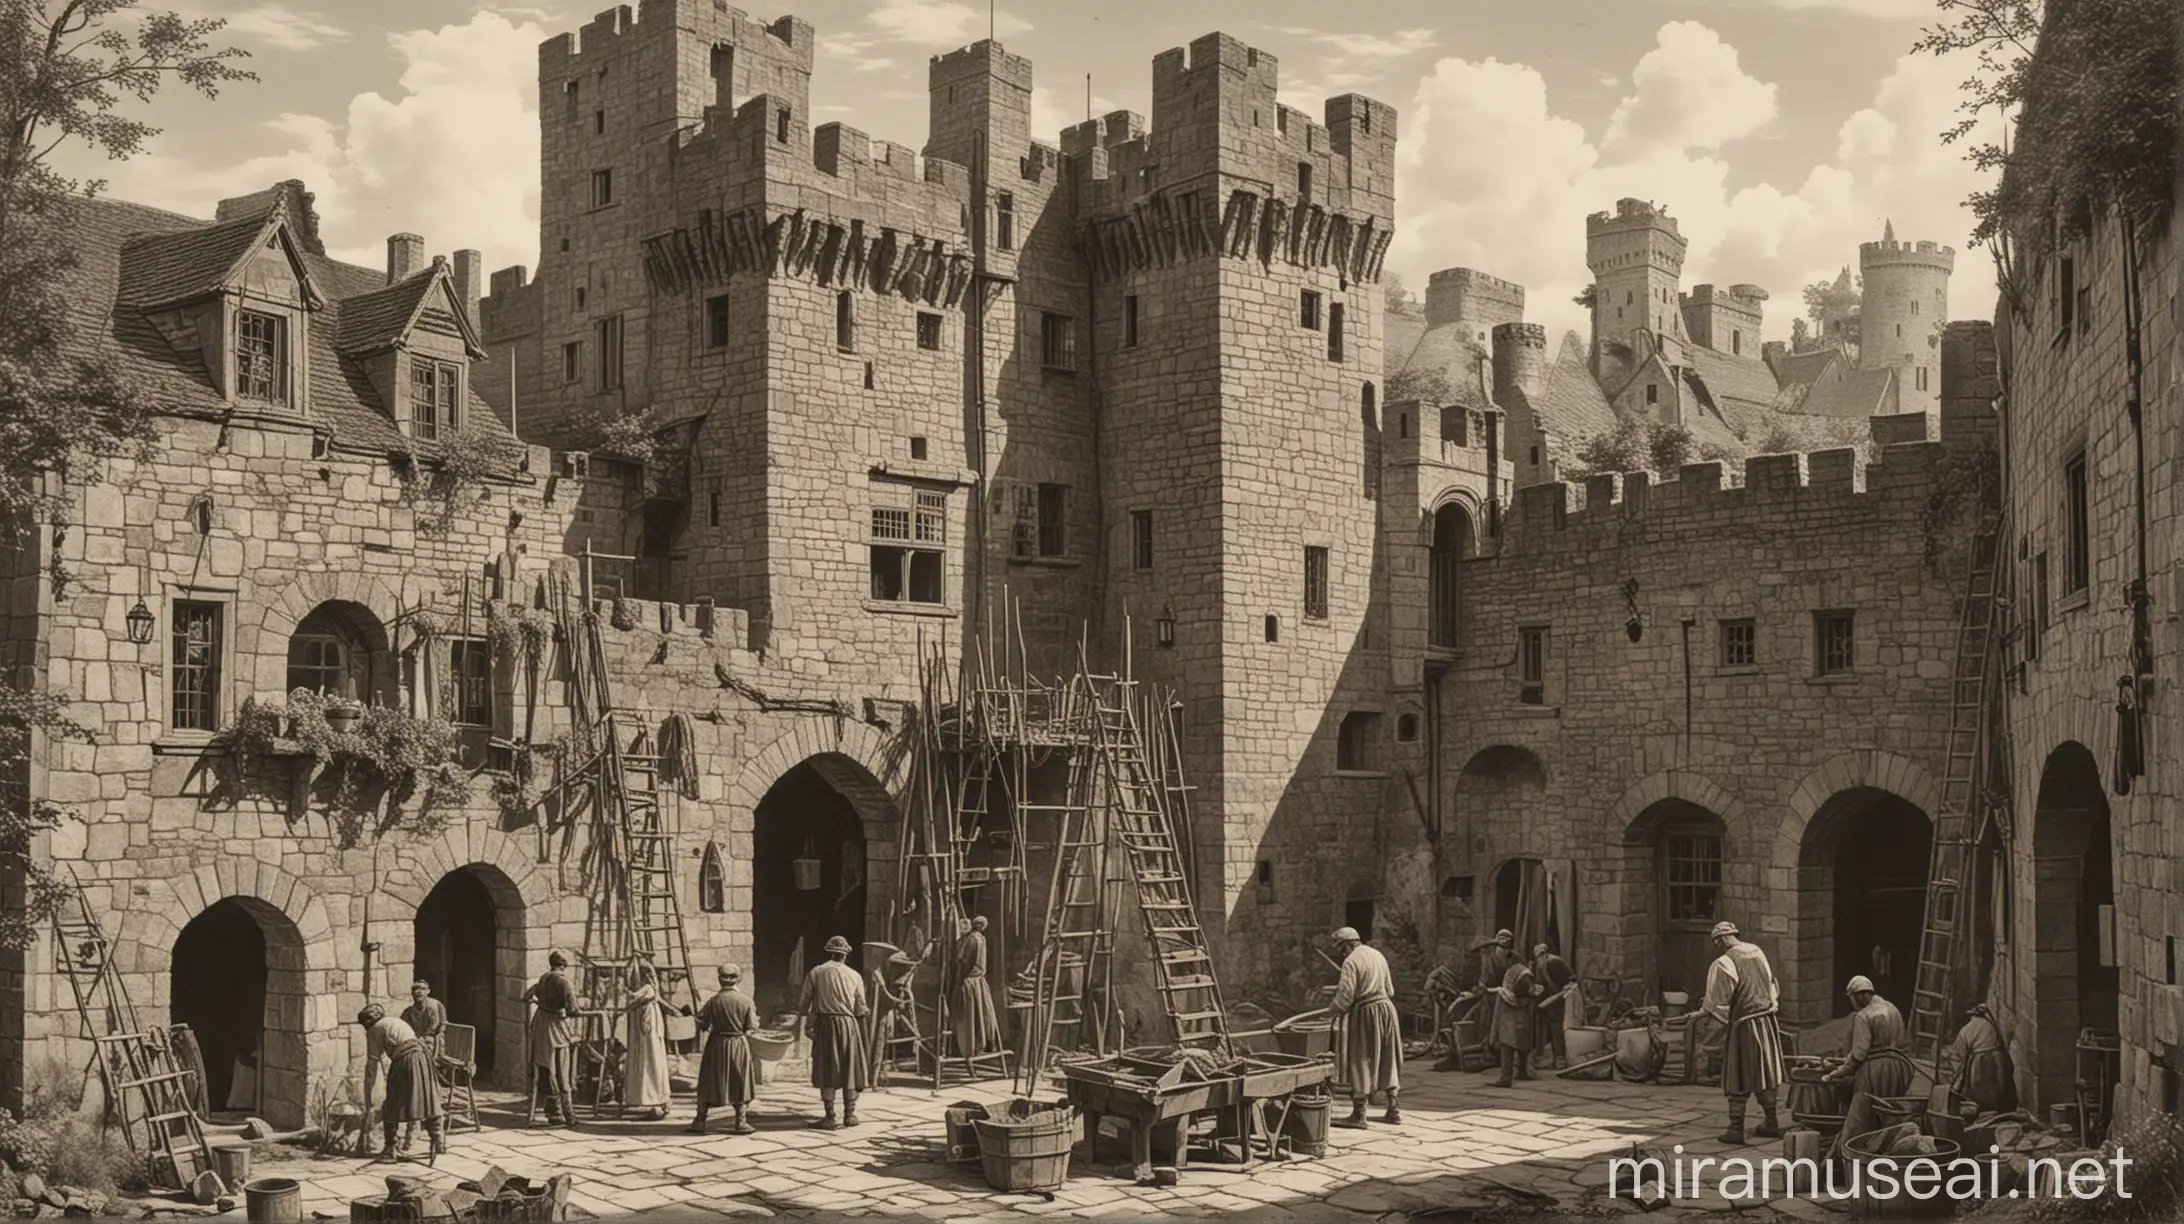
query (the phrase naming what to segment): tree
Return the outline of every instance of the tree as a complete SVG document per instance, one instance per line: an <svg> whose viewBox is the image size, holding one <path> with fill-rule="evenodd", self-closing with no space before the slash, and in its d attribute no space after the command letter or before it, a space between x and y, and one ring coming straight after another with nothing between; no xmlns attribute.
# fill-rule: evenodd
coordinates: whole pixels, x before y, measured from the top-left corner
<svg viewBox="0 0 2184 1224"><path fill-rule="evenodd" d="M256 78L231 62L247 54L235 48L212 51L206 39L225 24L217 19L186 21L172 12L145 13L133 37L117 27L118 18L137 0L0 0L0 514L20 528L64 511L62 489L87 463L135 451L151 438L150 405L121 376L77 352L65 289L75 259L68 241L73 202L103 190L103 181L77 182L56 170L49 157L70 141L119 161L140 152L158 129L120 112L127 101L149 102L170 78L212 98L225 83Z"/></svg>
<svg viewBox="0 0 2184 1224"><path fill-rule="evenodd" d="M1399 274L1390 273L1386 279L1384 287L1384 307L1388 314L1407 313L1415 309L1416 300L1408 290Z"/></svg>
<svg viewBox="0 0 2184 1224"><path fill-rule="evenodd" d="M1596 308L1598 297L1598 284L1588 284L1583 290L1572 299L1575 304L1590 311Z"/></svg>
<svg viewBox="0 0 2184 1224"><path fill-rule="evenodd" d="M1792 328L1790 345L1792 352L1802 352L1812 344L1812 332L1804 318L1795 318L1792 322Z"/></svg>
<svg viewBox="0 0 2184 1224"><path fill-rule="evenodd" d="M1701 450L1693 434L1684 426L1630 416L1621 418L1613 430L1587 438L1578 448L1571 475L1577 476L1647 470L1672 474Z"/></svg>

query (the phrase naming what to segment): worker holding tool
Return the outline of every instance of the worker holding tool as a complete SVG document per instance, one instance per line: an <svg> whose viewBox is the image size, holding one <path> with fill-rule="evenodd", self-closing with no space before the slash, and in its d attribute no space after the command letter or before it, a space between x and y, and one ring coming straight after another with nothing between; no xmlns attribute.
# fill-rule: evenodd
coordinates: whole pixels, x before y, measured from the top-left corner
<svg viewBox="0 0 2184 1224"><path fill-rule="evenodd" d="M1740 941L1738 927L1726 920L1714 925L1710 935L1717 957L1709 967L1703 1010L1728 1030L1721 1083L1728 1105L1729 1125L1720 1138L1724 1144L1739 1145L1746 1143L1744 1121L1749 1097L1757 1095L1764 1111L1764 1123L1753 1133L1763 1139L1780 1138L1776 1093L1785 1076L1778 1012L1779 989L1769 961L1759 947Z"/></svg>
<svg viewBox="0 0 2184 1224"><path fill-rule="evenodd" d="M1520 958L1516 952L1514 933L1507 929L1498 930L1493 940L1480 950L1480 972L1477 988L1484 1000L1480 1030L1485 1043L1491 1046L1499 1029L1500 990L1512 965L1519 963ZM1498 1063L1490 1059L1486 1071L1490 1073L1498 1069Z"/></svg>
<svg viewBox="0 0 2184 1224"><path fill-rule="evenodd" d="M1535 1079L1531 1066L1531 1057L1536 1044L1536 1005L1541 989L1529 964L1520 959L1512 959L1502 981L1494 990L1494 1043L1498 1049L1500 1076L1492 1086L1504 1088L1512 1087L1514 1079Z"/></svg>
<svg viewBox="0 0 2184 1224"><path fill-rule="evenodd" d="M1906 1094L1917 1071L1904 1047L1907 1029L1899 1008L1876 993L1872 980L1862 975L1851 977L1845 988L1853 1009L1850 1045L1846 1060L1821 1078L1833 1082L1852 1080L1855 1089L1838 1142L1838 1154L1847 1151L1841 1145L1849 1139L1877 1129L1876 1101Z"/></svg>
<svg viewBox="0 0 2184 1224"><path fill-rule="evenodd" d="M1340 964L1340 976L1327 1014L1342 1031L1343 1066L1353 1102L1353 1114L1334 1125L1355 1129L1367 1128L1366 1111L1372 1093L1384 1090L1388 1104L1381 1122L1393 1126L1401 1123L1398 1099L1402 1051L1399 1014L1393 1001L1392 977L1385 955L1364 944L1356 928L1344 926L1331 933Z"/></svg>
<svg viewBox="0 0 2184 1224"><path fill-rule="evenodd" d="M533 1005L527 1037L534 1084L534 1098L544 1096L548 1126L574 1125L571 1091L575 1058L577 1001L575 992L567 977L568 959L558 950L549 953L547 972L523 994L521 1002Z"/></svg>
<svg viewBox="0 0 2184 1224"><path fill-rule="evenodd" d="M1550 950L1548 943L1540 942L1533 949L1533 976L1543 996L1537 1006L1537 1026L1539 1030L1534 1046L1534 1066L1543 1068L1539 1053L1551 1048L1556 1068L1568 1068L1569 1062L1565 1029L1568 998L1575 990L1575 975L1567 960Z"/></svg>
<svg viewBox="0 0 2184 1224"><path fill-rule="evenodd" d="M377 1161L388 1164L397 1160L397 1137L403 1126L422 1122L429 1136L431 1159L447 1151L436 1075L428 1048L409 1025L399 1018L389 1017L379 1004L369 1004L356 1016L356 1023L366 1030L364 1105L367 1115L378 1083L382 1059L387 1063L385 1098L380 1111L384 1143Z"/></svg>

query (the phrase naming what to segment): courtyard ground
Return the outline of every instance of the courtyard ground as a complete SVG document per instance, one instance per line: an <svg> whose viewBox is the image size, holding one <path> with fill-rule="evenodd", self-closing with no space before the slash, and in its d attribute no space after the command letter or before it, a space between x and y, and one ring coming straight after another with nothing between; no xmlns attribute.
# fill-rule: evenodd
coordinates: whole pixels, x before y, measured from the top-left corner
<svg viewBox="0 0 2184 1224"><path fill-rule="evenodd" d="M1606 1199L1607 1159L1638 1144L1666 1154L1678 1143L1691 1155L1718 1155L1723 1102L1717 1089L1544 1079L1499 1091L1480 1073L1436 1073L1416 1060L1406 1066L1402 1126L1332 1131L1328 1156L1242 1169L1193 1163L1173 1187L1138 1186L1117 1170L1125 1162L1122 1144L1104 1143L1097 1164L1077 1153L1068 1183L1052 1197L994 1192L975 1166L945 1163L943 1109L958 1100L1007 1100L1006 1082L950 1087L935 1096L922 1087L900 1086L862 1096L859 1127L829 1133L806 1129L818 1105L795 1064L785 1064L753 1108L757 1136L685 1135L691 1108L682 1100L668 1122L585 1122L572 1129L524 1129L521 1099L498 1093L481 1100L487 1129L458 1132L437 1167L369 1165L359 1158L261 1160L253 1175L291 1177L303 1182L305 1211L346 1220L349 1200L382 1192L388 1171L417 1176L444 1187L495 1166L537 1180L561 1171L574 1174L571 1208L596 1217L869 1216L936 1220L1057 1217L1488 1221L1615 1217L1640 1209ZM1808 1201L1745 1206L1741 1214L1769 1219L1822 1219L1830 1212ZM1717 1199L1648 1213L1655 1219L1729 1210L1732 1205ZM1755 1157L1776 1153L1778 1144L1735 1150ZM1528 1189L1552 1197L1553 1207L1520 1194Z"/></svg>

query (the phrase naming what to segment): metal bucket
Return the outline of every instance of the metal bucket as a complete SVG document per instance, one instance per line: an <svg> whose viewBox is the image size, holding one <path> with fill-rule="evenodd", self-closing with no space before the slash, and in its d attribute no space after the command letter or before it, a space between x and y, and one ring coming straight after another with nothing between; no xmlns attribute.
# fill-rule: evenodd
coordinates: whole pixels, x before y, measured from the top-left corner
<svg viewBox="0 0 2184 1224"><path fill-rule="evenodd" d="M208 1150L212 1160L212 1166L225 1187L234 1188L242 1187L249 1180L252 1150L248 1144L229 1142L208 1145Z"/></svg>
<svg viewBox="0 0 2184 1224"><path fill-rule="evenodd" d="M295 1180L284 1178L266 1178L247 1183L244 1187L247 1221L251 1224L302 1224L301 1185Z"/></svg>

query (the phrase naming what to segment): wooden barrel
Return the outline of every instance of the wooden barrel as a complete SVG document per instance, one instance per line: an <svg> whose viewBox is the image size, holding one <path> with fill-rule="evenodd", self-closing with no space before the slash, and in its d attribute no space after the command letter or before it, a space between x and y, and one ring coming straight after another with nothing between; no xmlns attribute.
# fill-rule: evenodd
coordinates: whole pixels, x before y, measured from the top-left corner
<svg viewBox="0 0 2184 1224"><path fill-rule="evenodd" d="M1844 1150L1854 1169L1857 1196L1852 1202L1851 1218L1865 1220L1944 1219L1954 1215L1956 1203L1942 1191L1950 1174L1949 1165L1960 1155L1957 1144L1944 1140L1932 1140L1935 1151L1929 1155L1891 1156L1877 1149L1876 1139L1895 1128L1884 1128L1848 1139ZM1933 1191L1931 1198L1919 1199L1903 1191L1903 1176L1912 1161L1928 1161L1940 1176L1922 1177L1922 1189ZM1871 1163L1890 1161L1890 1177L1896 1185L1896 1193L1884 1197L1868 1175Z"/></svg>
<svg viewBox="0 0 2184 1224"><path fill-rule="evenodd" d="M1063 1106L1020 1119L980 1118L972 1120L979 1140L983 1176L991 1187L1002 1192L1053 1191L1065 1182L1077 1127L1075 1111Z"/></svg>
<svg viewBox="0 0 2184 1224"><path fill-rule="evenodd" d="M1793 1115L1838 1116L1846 1114L1854 1089L1848 1081L1826 1081L1821 1078L1822 1072L1815 1068L1792 1068L1789 1077L1788 1108Z"/></svg>

